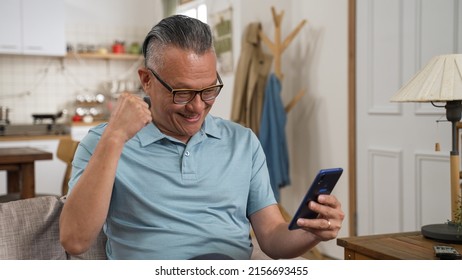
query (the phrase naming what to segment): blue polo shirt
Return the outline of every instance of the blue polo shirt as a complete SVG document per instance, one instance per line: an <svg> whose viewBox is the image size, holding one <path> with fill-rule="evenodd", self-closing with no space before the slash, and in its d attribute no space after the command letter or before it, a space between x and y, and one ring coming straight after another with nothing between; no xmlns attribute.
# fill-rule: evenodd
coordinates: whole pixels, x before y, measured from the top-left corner
<svg viewBox="0 0 462 280"><path fill-rule="evenodd" d="M108 239L106 247L108 258L113 259L185 259L208 253L222 253L236 259L249 259L252 252L249 217L253 213L276 202L272 191L264 153L258 139L251 130L235 123L208 115L200 131L193 136L187 144L181 142L160 132L154 124L147 125L125 144L117 169L110 207L104 228ZM90 130L89 134L81 141L74 158L70 192L85 168L106 126L102 124Z"/></svg>

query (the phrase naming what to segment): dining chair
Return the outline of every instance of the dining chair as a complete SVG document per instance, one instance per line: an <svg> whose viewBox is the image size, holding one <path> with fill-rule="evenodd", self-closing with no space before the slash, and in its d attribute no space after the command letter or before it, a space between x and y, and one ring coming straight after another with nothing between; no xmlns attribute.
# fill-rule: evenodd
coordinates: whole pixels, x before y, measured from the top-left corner
<svg viewBox="0 0 462 280"><path fill-rule="evenodd" d="M57 157L65 163L66 163L66 168L62 184L62 194L63 196L67 194L68 190L68 183L70 179L71 175L72 167L72 161L79 142L69 138L65 138L60 140L57 150Z"/></svg>

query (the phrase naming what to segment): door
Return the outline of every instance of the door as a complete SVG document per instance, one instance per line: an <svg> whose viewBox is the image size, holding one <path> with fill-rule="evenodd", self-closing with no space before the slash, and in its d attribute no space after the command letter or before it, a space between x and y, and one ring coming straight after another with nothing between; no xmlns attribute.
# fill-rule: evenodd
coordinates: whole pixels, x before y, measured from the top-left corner
<svg viewBox="0 0 462 280"><path fill-rule="evenodd" d="M462 49L462 2L457 0L357 0L356 7L356 46L356 113L357 205L357 234L361 235L419 230L422 225L433 223L443 223L450 219L450 185L449 152L451 148L451 124L445 121L445 110L423 103L391 103L388 99L434 56L449 53L460 53ZM441 152L434 151L435 142L440 142Z"/></svg>

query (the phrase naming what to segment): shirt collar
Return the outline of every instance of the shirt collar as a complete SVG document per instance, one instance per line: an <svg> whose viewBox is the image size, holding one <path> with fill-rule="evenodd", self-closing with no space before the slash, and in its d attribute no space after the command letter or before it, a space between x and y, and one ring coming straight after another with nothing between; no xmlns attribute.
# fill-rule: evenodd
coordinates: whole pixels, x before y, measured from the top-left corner
<svg viewBox="0 0 462 280"><path fill-rule="evenodd" d="M137 136L142 146L146 146L164 138L169 138L168 136L161 132L155 124L151 122L143 128L138 132ZM200 131L195 134L205 132L206 136L213 137L219 139L221 138L221 134L219 130L218 126L216 122L216 118L208 114L206 117L204 122Z"/></svg>

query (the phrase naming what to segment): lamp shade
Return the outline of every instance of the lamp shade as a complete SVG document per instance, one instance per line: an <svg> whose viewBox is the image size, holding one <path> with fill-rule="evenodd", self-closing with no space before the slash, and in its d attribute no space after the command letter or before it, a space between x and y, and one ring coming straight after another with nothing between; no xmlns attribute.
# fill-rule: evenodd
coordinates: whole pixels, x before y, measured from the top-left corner
<svg viewBox="0 0 462 280"><path fill-rule="evenodd" d="M458 100L462 100L462 54L450 54L437 56L431 59L428 64L412 77L412 79L405 85L392 97L390 101L395 102L440 102Z"/></svg>

